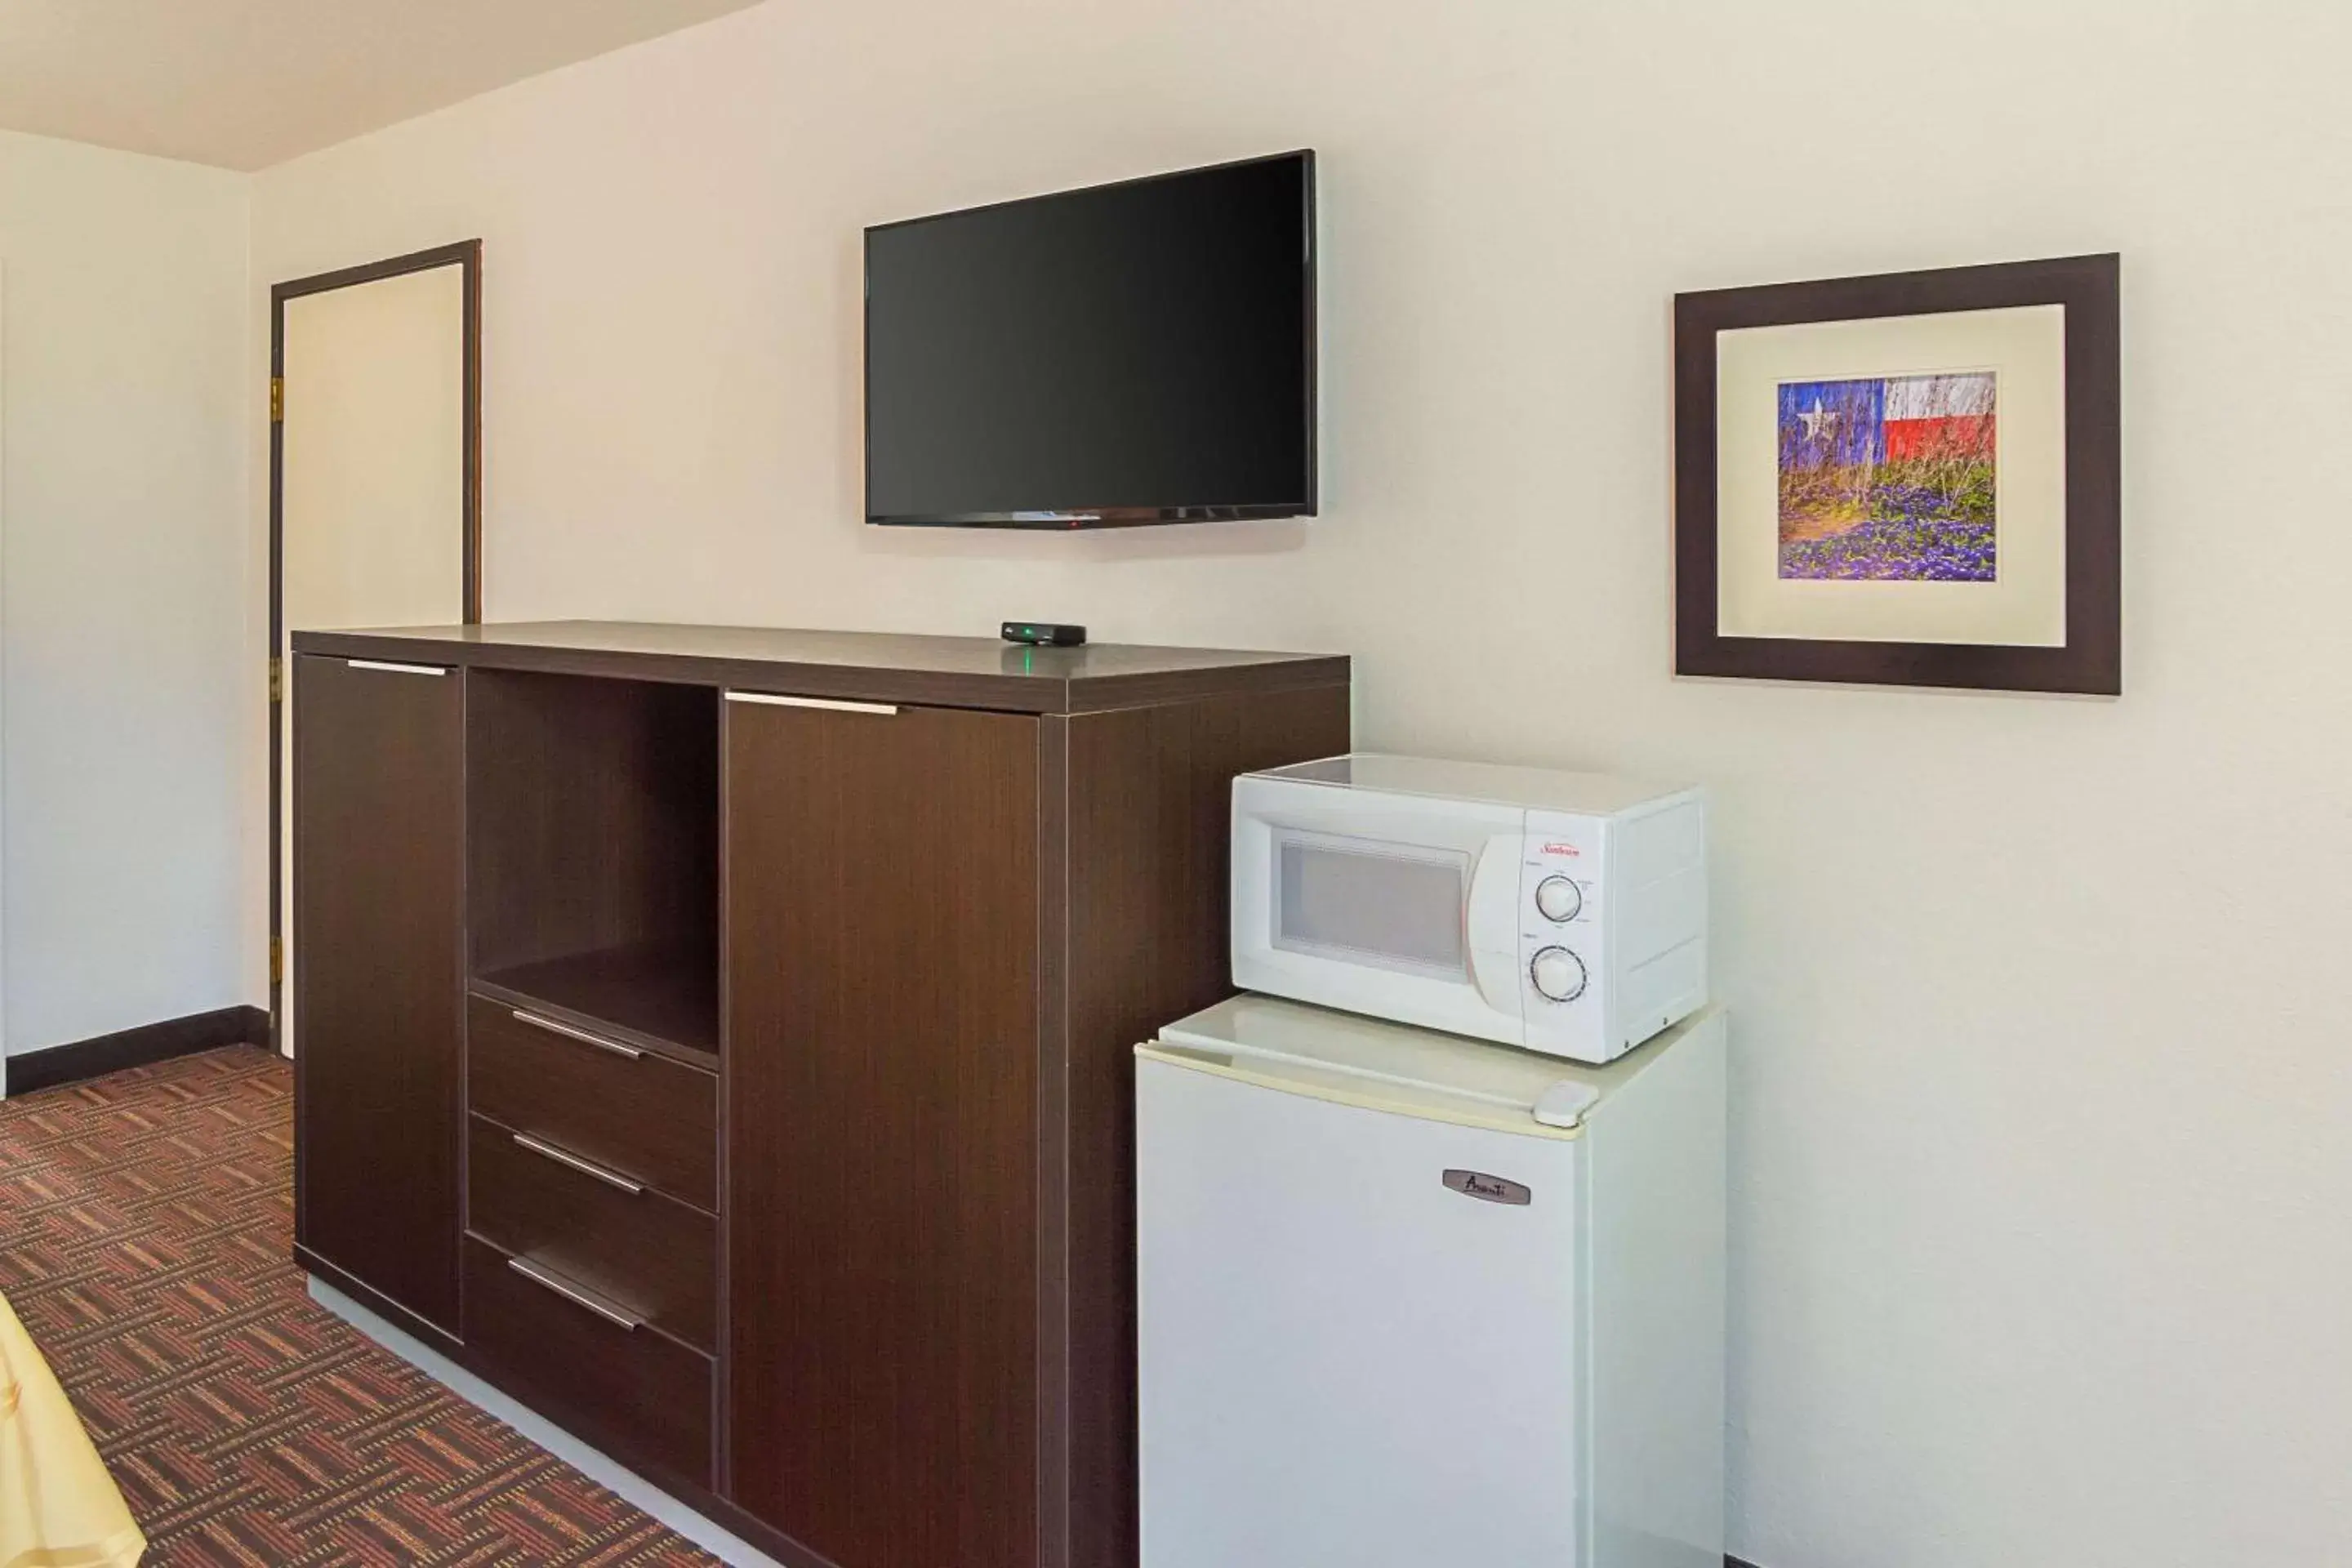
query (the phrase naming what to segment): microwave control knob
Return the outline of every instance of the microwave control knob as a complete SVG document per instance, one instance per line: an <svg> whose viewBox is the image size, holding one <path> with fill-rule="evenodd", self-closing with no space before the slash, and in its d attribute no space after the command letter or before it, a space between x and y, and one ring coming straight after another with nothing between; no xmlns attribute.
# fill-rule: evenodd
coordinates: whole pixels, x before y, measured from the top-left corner
<svg viewBox="0 0 2352 1568"><path fill-rule="evenodd" d="M1577 955L1564 947L1546 946L1534 954L1529 966L1530 978L1536 989L1549 1000L1557 1003L1571 1002L1582 994L1588 982L1588 971Z"/></svg>
<svg viewBox="0 0 2352 1568"><path fill-rule="evenodd" d="M1538 912L1553 923L1564 923L1573 920L1581 910L1584 897L1576 883L1566 876L1554 875L1544 878L1535 889L1535 900Z"/></svg>

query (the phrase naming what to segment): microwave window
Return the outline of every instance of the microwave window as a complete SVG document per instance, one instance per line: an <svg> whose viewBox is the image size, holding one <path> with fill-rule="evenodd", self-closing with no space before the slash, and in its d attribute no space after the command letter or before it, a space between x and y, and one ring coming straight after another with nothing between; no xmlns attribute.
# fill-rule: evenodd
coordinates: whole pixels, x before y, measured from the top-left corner
<svg viewBox="0 0 2352 1568"><path fill-rule="evenodd" d="M1454 852L1403 849L1397 847L1321 836L1280 834L1274 940L1280 950L1327 955L1416 973L1466 980L1468 973L1464 919L1472 858Z"/></svg>

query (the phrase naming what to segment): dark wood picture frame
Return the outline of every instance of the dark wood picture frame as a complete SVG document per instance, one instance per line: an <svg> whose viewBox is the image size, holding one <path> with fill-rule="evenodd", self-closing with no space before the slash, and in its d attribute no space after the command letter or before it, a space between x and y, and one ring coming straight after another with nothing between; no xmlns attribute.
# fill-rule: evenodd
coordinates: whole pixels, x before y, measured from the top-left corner
<svg viewBox="0 0 2352 1568"><path fill-rule="evenodd" d="M2112 695L2121 691L2120 257L2106 254L1684 293L1675 299L1675 673L1681 675ZM1717 334L1730 330L2053 304L2064 307L2064 644L2055 647L1728 637L1718 634Z"/></svg>
<svg viewBox="0 0 2352 1568"><path fill-rule="evenodd" d="M285 830L283 675L279 662L286 641L284 592L283 392L286 306L290 300L447 267L460 268L462 300L461 606L464 624L481 621L482 434L481 300L482 240L475 238L274 284L270 292L268 595L269 851L268 935L270 955L268 1044L280 1049L284 978L280 958L285 918L282 849Z"/></svg>

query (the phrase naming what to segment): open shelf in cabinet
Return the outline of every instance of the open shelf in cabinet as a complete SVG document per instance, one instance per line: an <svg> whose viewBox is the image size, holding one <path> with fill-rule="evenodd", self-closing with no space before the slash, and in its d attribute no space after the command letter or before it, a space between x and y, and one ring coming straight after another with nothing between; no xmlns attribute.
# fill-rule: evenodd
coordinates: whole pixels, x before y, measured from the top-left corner
<svg viewBox="0 0 2352 1568"><path fill-rule="evenodd" d="M653 681L477 669L467 684L467 742L470 975L474 987L519 1005L534 1005L709 1067L718 1061L718 692L712 688Z"/></svg>

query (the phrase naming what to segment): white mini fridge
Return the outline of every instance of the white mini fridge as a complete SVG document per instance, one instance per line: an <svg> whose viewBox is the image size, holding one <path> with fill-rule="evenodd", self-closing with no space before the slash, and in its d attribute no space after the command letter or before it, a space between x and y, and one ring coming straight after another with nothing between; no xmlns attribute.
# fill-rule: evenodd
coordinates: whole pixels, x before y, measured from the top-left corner
<svg viewBox="0 0 2352 1568"><path fill-rule="evenodd" d="M1723 1559L1726 1022L1706 1012L1601 1068L1261 996L1240 996L1174 1025L1137 1050L1142 1568L1720 1568Z"/></svg>

